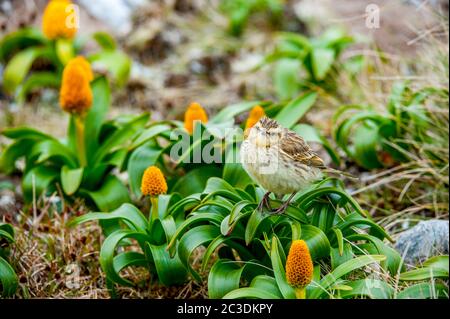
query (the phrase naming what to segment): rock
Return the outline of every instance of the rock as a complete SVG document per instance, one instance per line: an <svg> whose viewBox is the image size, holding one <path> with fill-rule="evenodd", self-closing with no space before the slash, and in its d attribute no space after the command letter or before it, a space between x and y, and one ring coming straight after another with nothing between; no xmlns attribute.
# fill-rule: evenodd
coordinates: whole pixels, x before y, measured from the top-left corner
<svg viewBox="0 0 450 319"><path fill-rule="evenodd" d="M79 0L79 2L86 10L90 14L107 25L119 35L122 36L130 32L132 28L132 17L135 10L149 1L145 0L118 0L114 1L106 0Z"/></svg>
<svg viewBox="0 0 450 319"><path fill-rule="evenodd" d="M437 220L430 220L428 221L422 221L412 228L402 233L398 238L395 245L395 249L403 256L404 254L404 261L406 265L415 265L426 260L431 257L449 253L449 221Z"/></svg>

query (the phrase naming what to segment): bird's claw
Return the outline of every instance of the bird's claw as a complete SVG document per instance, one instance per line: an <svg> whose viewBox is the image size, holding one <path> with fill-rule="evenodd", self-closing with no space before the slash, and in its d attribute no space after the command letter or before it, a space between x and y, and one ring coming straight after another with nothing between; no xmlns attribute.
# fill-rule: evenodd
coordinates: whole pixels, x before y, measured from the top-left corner
<svg viewBox="0 0 450 319"><path fill-rule="evenodd" d="M272 209L270 205L269 198L270 194L269 192L265 194L261 201L258 205L257 210L262 213L264 211L264 207L268 208L269 211L273 210Z"/></svg>
<svg viewBox="0 0 450 319"><path fill-rule="evenodd" d="M283 205L278 208L271 211L271 214L276 215L282 215L286 210L288 205L283 204Z"/></svg>

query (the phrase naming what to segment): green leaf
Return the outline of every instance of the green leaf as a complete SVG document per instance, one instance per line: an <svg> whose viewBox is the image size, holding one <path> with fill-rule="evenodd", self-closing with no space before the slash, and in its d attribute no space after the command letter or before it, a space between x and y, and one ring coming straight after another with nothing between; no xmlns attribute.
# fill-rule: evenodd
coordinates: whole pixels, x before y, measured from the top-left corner
<svg viewBox="0 0 450 319"><path fill-rule="evenodd" d="M282 299L283 297L278 287L276 280L272 277L265 275L257 275L252 281L250 285L250 287L258 289L262 291L269 292L272 294L276 295L278 299L279 298Z"/></svg>
<svg viewBox="0 0 450 319"><path fill-rule="evenodd" d="M245 231L245 241L248 246L255 236L256 233L259 227L263 221L270 217L270 215L268 214L264 214L259 211L256 208L251 215L247 223Z"/></svg>
<svg viewBox="0 0 450 319"><path fill-rule="evenodd" d="M139 147L133 151L129 159L128 164L127 170L129 177L129 181L131 189L138 199L141 195L141 182L144 172L148 167L156 164L161 155L164 150L159 147L154 146L152 141Z"/></svg>
<svg viewBox="0 0 450 319"><path fill-rule="evenodd" d="M165 244L158 246L147 243L148 246L152 254L153 261L155 265L158 276L159 281L164 285L168 286L173 285L184 283L186 281L187 273L185 268L177 255L173 258L171 258Z"/></svg>
<svg viewBox="0 0 450 319"><path fill-rule="evenodd" d="M314 78L319 81L324 79L330 70L334 62L335 58L335 51L331 49L325 48L314 48L311 54Z"/></svg>
<svg viewBox="0 0 450 319"><path fill-rule="evenodd" d="M19 89L17 96L17 101L23 104L26 100L28 94L36 89L47 87L45 88L59 88L61 83L61 78L58 73L50 72L35 72L37 73L30 74L26 80L24 81Z"/></svg>
<svg viewBox="0 0 450 319"><path fill-rule="evenodd" d="M15 164L18 159L22 157L26 156L29 151L35 143L35 141L31 139L20 139L15 142L11 144L7 147L3 151L0 158L0 170L6 174L11 174L16 168Z"/></svg>
<svg viewBox="0 0 450 319"><path fill-rule="evenodd" d="M279 112L275 118L279 123L281 125L287 128L293 127L308 111L315 103L317 98L317 93L309 92L298 97L290 102Z"/></svg>
<svg viewBox="0 0 450 319"><path fill-rule="evenodd" d="M83 176L84 170L83 168L72 169L67 166L63 166L61 170L61 184L64 191L68 196L72 195L77 191L81 184Z"/></svg>
<svg viewBox="0 0 450 319"><path fill-rule="evenodd" d="M55 45L56 53L59 59L63 65L66 65L70 60L74 58L75 54L75 50L74 48L73 41L70 39L62 39L62 38L56 40Z"/></svg>
<svg viewBox="0 0 450 319"><path fill-rule="evenodd" d="M22 28L5 36L0 43L0 60L3 62L7 62L8 58L9 60L13 54L22 50L34 46L41 45L45 45L49 42L40 31L34 28Z"/></svg>
<svg viewBox="0 0 450 319"><path fill-rule="evenodd" d="M71 168L74 168L78 166L78 161L74 153L67 147L59 142L55 140L43 140L43 141L36 143L32 148L28 155L28 159L36 160L35 161L36 164L42 164L53 160L57 160L62 162Z"/></svg>
<svg viewBox="0 0 450 319"><path fill-rule="evenodd" d="M49 139L56 140L51 136L35 129L27 127L16 127L18 128L14 128L3 130L2 133L5 137L7 137L11 139L29 139L33 140L38 141L45 139Z"/></svg>
<svg viewBox="0 0 450 319"><path fill-rule="evenodd" d="M221 110L218 114L213 117L210 121L211 124L220 124L232 120L234 121L234 118L238 115L247 111L248 111L255 106L261 104L261 101L254 101L250 102L244 102L228 106Z"/></svg>
<svg viewBox="0 0 450 319"><path fill-rule="evenodd" d="M110 89L107 80L103 77L99 77L91 83L92 92L94 97L92 106L87 116L85 123L85 142L87 155L89 164L93 164L93 157L100 146L99 143L99 135L103 124L109 111L110 101Z"/></svg>
<svg viewBox="0 0 450 319"><path fill-rule="evenodd" d="M7 239L10 242L14 242L14 230L12 226L8 224L4 224L0 222L0 238L2 237Z"/></svg>
<svg viewBox="0 0 450 319"><path fill-rule="evenodd" d="M234 290L223 296L223 299L279 299L281 298L277 295L270 292L261 290L256 288L248 287L246 288L242 288Z"/></svg>
<svg viewBox="0 0 450 319"><path fill-rule="evenodd" d="M144 115L137 116L110 135L106 140L102 142L95 154L93 162L98 165L105 157L109 153L114 151L118 148L123 147L123 144L129 143L132 138L143 128L148 121L149 117L149 114L142 114Z"/></svg>
<svg viewBox="0 0 450 319"><path fill-rule="evenodd" d="M316 299L320 297L327 289L338 281L342 277L353 271L364 267L372 263L380 262L386 259L386 257L381 255L363 255L350 260L342 264L337 267L331 272L322 278L322 280L318 283L318 287L314 289L311 293L309 297L311 299Z"/></svg>
<svg viewBox="0 0 450 319"><path fill-rule="evenodd" d="M436 283L420 283L408 287L397 294L397 299L428 299L433 298L431 299L441 298L448 299L449 296L448 287L442 284Z"/></svg>
<svg viewBox="0 0 450 319"><path fill-rule="evenodd" d="M392 276L396 276L398 273L403 262L401 256L397 251L383 243L383 241L375 237L370 235L360 234L354 234L356 235L351 235L346 238L350 241L358 241L365 240L372 243L375 249L369 251L369 253L374 253L386 256L386 260L381 263L384 269L388 270Z"/></svg>
<svg viewBox="0 0 450 319"><path fill-rule="evenodd" d="M355 130L354 137L354 157L358 164L363 167L367 169L381 168L383 165L378 158L378 153L377 148L380 144L380 138L378 134L378 128L374 126L362 125Z"/></svg>
<svg viewBox="0 0 450 319"><path fill-rule="evenodd" d="M134 206L130 204L123 204L117 209L111 212L103 213L91 213L80 216L73 219L67 224L68 227L72 227L94 220L120 220L126 224L131 230L142 232L146 231L148 222L142 212Z"/></svg>
<svg viewBox="0 0 450 319"><path fill-rule="evenodd" d="M210 299L219 299L231 291L239 288L241 277L245 267L240 267L237 263L227 259L219 259L213 266L210 271L208 278L208 293Z"/></svg>
<svg viewBox="0 0 450 319"><path fill-rule="evenodd" d="M116 42L112 36L105 32L97 32L93 34L93 39L98 43L101 48L105 50L109 50L113 51L116 50L117 46Z"/></svg>
<svg viewBox="0 0 450 319"><path fill-rule="evenodd" d="M243 189L248 185L253 183L252 179L251 179L247 173L243 168L241 163L237 163L234 159L240 158L240 149L234 144L232 149L228 152L225 161L223 172L223 179L233 186Z"/></svg>
<svg viewBox="0 0 450 319"><path fill-rule="evenodd" d="M343 298L360 298L365 297L373 299L391 299L394 293L394 288L384 281L375 279L361 279L351 282L347 282L346 285L352 288L352 290L346 291L341 291L339 295Z"/></svg>
<svg viewBox="0 0 450 319"><path fill-rule="evenodd" d="M134 140L132 145L130 147L131 149L135 149L139 147L162 134L162 133L167 132L171 130L171 126L164 124L155 124L157 125L153 125L144 131Z"/></svg>
<svg viewBox="0 0 450 319"><path fill-rule="evenodd" d="M31 47L20 52L13 57L6 66L4 71L3 78L3 86L5 91L9 94L13 95L16 91L17 87L22 83L30 70L33 63L38 57L44 54L46 49Z"/></svg>
<svg viewBox="0 0 450 319"><path fill-rule="evenodd" d="M280 100L284 100L291 99L295 97L298 93L300 89L299 83L300 81L299 77L299 73L301 66L300 60L294 59L281 59L275 64L274 77L274 83L275 91Z"/></svg>
<svg viewBox="0 0 450 319"><path fill-rule="evenodd" d="M301 237L307 244L311 254L312 260L318 260L321 258L328 257L330 254L330 244L328 238L322 230L314 226L310 225L302 225L301 231L302 229Z"/></svg>
<svg viewBox="0 0 450 319"><path fill-rule="evenodd" d="M217 227L210 225L203 225L195 228L185 233L181 238L178 245L178 254L181 261L188 270L195 280L200 281L201 279L198 273L191 267L190 262L190 257L193 252L196 248L200 246L205 245L210 242L220 234L219 230Z"/></svg>
<svg viewBox="0 0 450 319"><path fill-rule="evenodd" d="M285 299L296 299L295 290L288 283L286 278L285 269L279 254L279 240L275 235L272 239L271 258L272 266L277 284L282 294Z"/></svg>
<svg viewBox="0 0 450 319"><path fill-rule="evenodd" d="M115 83L119 87L121 87L127 83L130 74L131 68L132 63L130 59L124 52L117 50L112 51L110 50L105 50L89 57L89 60L93 63L94 67L106 70L112 77Z"/></svg>
<svg viewBox="0 0 450 319"><path fill-rule="evenodd" d="M13 296L17 289L18 285L18 280L17 276L14 271L14 270L11 266L5 259L0 256L0 280L2 288L3 288L0 295L3 297L9 297Z"/></svg>
<svg viewBox="0 0 450 319"><path fill-rule="evenodd" d="M127 189L118 178L112 175L106 176L106 178L100 188L94 191L90 191L85 189L80 189L80 195L88 198L92 200L98 208L102 211L111 211L119 207L121 204L131 202Z"/></svg>
<svg viewBox="0 0 450 319"><path fill-rule="evenodd" d="M188 196L195 193L200 193L204 190L207 183L209 179L213 177L217 177L221 176L221 170L219 167L210 165L206 166L205 166L189 171L186 175L178 179L177 183L173 187L172 192L176 192L181 194L183 196Z"/></svg>
<svg viewBox="0 0 450 319"><path fill-rule="evenodd" d="M131 286L134 284L130 281L122 278L115 268L114 263L114 259L116 248L122 240L129 238L135 239L142 244L150 238L146 234L138 232L127 230L117 230L108 236L105 240L101 248L99 260L102 268L105 273L107 278L113 282L123 285L127 286Z"/></svg>
<svg viewBox="0 0 450 319"><path fill-rule="evenodd" d="M423 267L405 272L400 274L400 280L407 281L416 281L437 278L449 278L449 256L447 255L445 256L437 256L430 259L424 262Z"/></svg>
<svg viewBox="0 0 450 319"><path fill-rule="evenodd" d="M42 193L48 189L51 183L58 179L60 171L50 167L42 166L36 166L26 173L23 179L22 183L22 187L24 195L24 198L28 204L34 200L32 199L38 199L42 194Z"/></svg>

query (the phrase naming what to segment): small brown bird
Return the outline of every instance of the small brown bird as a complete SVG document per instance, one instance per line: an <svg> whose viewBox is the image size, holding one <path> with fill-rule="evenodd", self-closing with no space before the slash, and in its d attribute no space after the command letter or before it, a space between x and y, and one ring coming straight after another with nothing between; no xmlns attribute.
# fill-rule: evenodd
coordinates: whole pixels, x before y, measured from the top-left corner
<svg viewBox="0 0 450 319"><path fill-rule="evenodd" d="M278 195L292 194L286 203L279 207L274 213L280 214L284 212L297 192L301 191L307 188L314 182L323 177L323 172L329 171L339 172L326 167L323 161L297 133L282 127L275 120L264 117L259 122L246 132L246 137L241 147L240 155L241 157L241 163L252 179L260 185L267 191L258 207L261 212L265 205L270 211L269 197L271 193Z"/></svg>

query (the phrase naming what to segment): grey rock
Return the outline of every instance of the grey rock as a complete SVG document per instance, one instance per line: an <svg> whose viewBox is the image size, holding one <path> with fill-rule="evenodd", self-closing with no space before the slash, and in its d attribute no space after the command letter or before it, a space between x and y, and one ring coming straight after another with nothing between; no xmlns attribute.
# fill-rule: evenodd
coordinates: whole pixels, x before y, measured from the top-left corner
<svg viewBox="0 0 450 319"><path fill-rule="evenodd" d="M130 32L132 28L132 18L134 11L148 2L147 0L117 0L113 1L109 0L79 0L79 3L87 10L89 14L108 25L111 29L115 31L117 35L123 36Z"/></svg>
<svg viewBox="0 0 450 319"><path fill-rule="evenodd" d="M431 257L449 253L449 221L439 220L430 220L428 221L422 221L410 229L400 234L396 241L395 248L404 258L405 265L415 265L422 262Z"/></svg>

